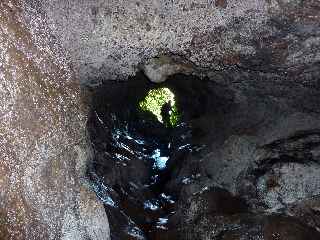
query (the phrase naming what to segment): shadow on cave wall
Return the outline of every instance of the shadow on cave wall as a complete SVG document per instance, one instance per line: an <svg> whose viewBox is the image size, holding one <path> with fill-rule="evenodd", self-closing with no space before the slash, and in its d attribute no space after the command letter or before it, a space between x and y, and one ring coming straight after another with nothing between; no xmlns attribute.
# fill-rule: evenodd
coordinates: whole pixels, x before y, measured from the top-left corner
<svg viewBox="0 0 320 240"><path fill-rule="evenodd" d="M202 141L208 134L204 126L193 125L193 121L204 122L205 117L215 115L217 120L228 108L231 103L230 99L225 98L228 94L222 93L216 94L219 88L207 80L201 80L197 77L180 74L172 76L167 82L160 84L151 83L142 73L138 73L134 78L124 83L111 82L93 91L93 97L88 127L91 139L95 152L95 156L90 170L91 177L99 181L98 188L98 193L104 202L109 216L113 239L124 239L134 235L140 235L147 238L156 232L167 228L168 219L175 211L175 203L179 196L179 185L166 190L166 185L174 176L182 164L189 164L184 160L189 155L199 155L205 152L206 144ZM139 106L153 89L167 89L173 93L176 112L176 124L161 123L151 111L145 111ZM211 123L206 123L208 129ZM191 170L196 174L196 168Z"/></svg>
<svg viewBox="0 0 320 240"><path fill-rule="evenodd" d="M227 239L236 236L241 237L249 234L252 239L259 239L273 234L279 234L287 239L317 239L319 235L314 228L318 224L302 223L298 218L288 217L281 199L277 206L269 195L261 190L266 186L267 191L278 191L279 185L284 184L284 188L291 187L292 182L282 182L280 173L275 178L274 171L289 171L286 167L281 169L284 163L297 164L295 155L305 151L305 156L310 155L319 144L317 131L308 132L295 142L286 137L283 144L288 142L293 146L291 150L286 145L281 156L276 155L278 143L271 149L262 141L279 119L292 113L292 109L277 103L271 98L254 95L243 96L226 86L190 75L178 74L171 76L166 82L159 84L151 83L141 72L127 82L109 82L91 91L92 95L91 110L87 126L94 151L94 157L88 172L98 197L103 201L110 223L112 240L137 239ZM160 117L141 105L154 90L159 93L166 88L174 97L174 105L178 117L175 125L165 120L163 111ZM315 156L311 167L309 160L298 162L303 174L311 169L318 169L318 161ZM307 147L309 141L313 141L312 148L298 148L303 141ZM288 196L296 198L305 192L300 193L288 192ZM274 207L278 207L271 217L267 212ZM268 158L273 154L274 164L268 164ZM306 178L302 176L299 181L304 182ZM318 186L315 179L313 189ZM287 195L281 195L285 202ZM169 101L165 101L160 104L165 105ZM318 195L315 193L303 197ZM279 228L273 222L279 222Z"/></svg>

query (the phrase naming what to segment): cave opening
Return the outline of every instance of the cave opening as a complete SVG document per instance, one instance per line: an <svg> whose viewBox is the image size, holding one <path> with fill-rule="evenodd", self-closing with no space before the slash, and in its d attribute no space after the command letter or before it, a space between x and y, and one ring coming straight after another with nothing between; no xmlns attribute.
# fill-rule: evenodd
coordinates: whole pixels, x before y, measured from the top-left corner
<svg viewBox="0 0 320 240"><path fill-rule="evenodd" d="M88 125L88 130L94 153L94 157L89 170L89 175L95 184L94 188L99 198L103 201L109 220L112 240L134 239L157 239L164 233L175 231L174 222L169 220L175 215L183 187L201 177L199 172L201 155L205 154L206 150L205 140L209 126L213 123L205 120L214 113L219 116L222 104L226 105L226 100L215 96L211 90L216 88L207 80L182 74L172 75L166 82L159 84L151 83L143 73L139 73L127 82L110 82L92 90L92 99ZM190 165L187 172L182 174L185 165ZM196 160L188 162L191 158Z"/></svg>

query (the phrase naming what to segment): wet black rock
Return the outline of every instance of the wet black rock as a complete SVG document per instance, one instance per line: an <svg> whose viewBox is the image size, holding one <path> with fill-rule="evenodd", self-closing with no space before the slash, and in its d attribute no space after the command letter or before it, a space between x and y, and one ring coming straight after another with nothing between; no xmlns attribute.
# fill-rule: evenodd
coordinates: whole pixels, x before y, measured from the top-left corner
<svg viewBox="0 0 320 240"><path fill-rule="evenodd" d="M109 190L106 195L113 201L106 201L106 210L110 218L112 239L217 239L271 239L278 236L304 240L309 238L308 231L314 232L313 237L317 236L319 226L317 200L310 201L319 195L319 156L318 149L320 144L318 115L308 111L301 112L288 100L278 101L269 96L264 97L251 92L239 92L224 85L195 77L179 74L169 78L167 82L157 85L148 82L143 74L137 74L137 90L132 94L131 83L110 84L95 91L90 120L88 125L95 153L95 159L92 165L92 171ZM142 113L136 106L151 88L164 86L170 88L175 94L177 105L181 114L180 123L175 127L168 128L149 113ZM160 169L155 168L155 161L159 158L166 159L165 167ZM272 222L279 222L279 229L275 226ZM291 226L298 226L293 230Z"/></svg>

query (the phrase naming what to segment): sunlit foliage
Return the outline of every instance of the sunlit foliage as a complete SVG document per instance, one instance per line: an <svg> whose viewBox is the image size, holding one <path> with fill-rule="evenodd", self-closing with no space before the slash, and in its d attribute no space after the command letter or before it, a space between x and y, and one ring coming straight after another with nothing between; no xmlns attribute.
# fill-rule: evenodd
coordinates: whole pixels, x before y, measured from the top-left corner
<svg viewBox="0 0 320 240"><path fill-rule="evenodd" d="M155 115L157 117L158 121L165 124L173 127L176 126L179 120L179 113L177 107L176 108L175 98L174 94L167 88L157 88L159 89L154 89L150 90L144 100L140 101L139 103L139 107L144 111L149 111ZM165 123L161 114L161 109L164 104L171 102L171 109L169 112L170 117L169 121L171 121L169 123Z"/></svg>

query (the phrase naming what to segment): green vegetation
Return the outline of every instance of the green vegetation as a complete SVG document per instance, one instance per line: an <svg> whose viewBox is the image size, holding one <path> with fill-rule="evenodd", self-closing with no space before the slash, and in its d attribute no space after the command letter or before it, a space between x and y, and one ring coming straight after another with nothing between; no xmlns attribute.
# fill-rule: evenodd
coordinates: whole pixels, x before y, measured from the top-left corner
<svg viewBox="0 0 320 240"><path fill-rule="evenodd" d="M175 127L178 123L180 117L179 114L177 107L176 108L175 98L174 94L167 88L157 88L159 89L154 89L150 90L144 100L143 100L139 102L139 106L142 111L149 111L155 115L157 117L158 121L166 125L166 127ZM168 114L170 115L169 120L169 122L164 122L164 120L161 111L162 107L166 104L170 104L170 110Z"/></svg>

